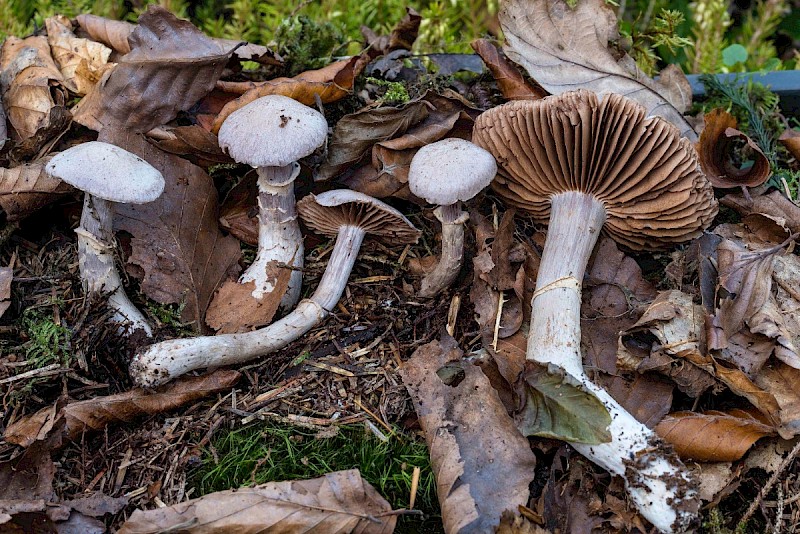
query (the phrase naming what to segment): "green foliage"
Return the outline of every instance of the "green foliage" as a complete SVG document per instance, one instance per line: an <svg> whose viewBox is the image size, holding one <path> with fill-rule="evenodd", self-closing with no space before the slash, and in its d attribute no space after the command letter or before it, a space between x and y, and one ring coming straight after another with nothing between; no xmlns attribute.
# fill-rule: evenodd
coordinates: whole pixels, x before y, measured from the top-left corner
<svg viewBox="0 0 800 534"><path fill-rule="evenodd" d="M30 308L24 311L21 320L21 329L29 340L22 345L29 369L36 369L56 363L66 366L70 364L74 356L70 350L69 345L71 334L67 328L54 322L53 317L36 308Z"/></svg>
<svg viewBox="0 0 800 534"><path fill-rule="evenodd" d="M722 61L721 52L726 46L725 34L731 25L731 19L728 11L729 5L726 0L697 0L689 5L692 23L692 33L695 43L694 49L687 51L687 63L686 68L687 72L704 73L716 73L722 71Z"/></svg>
<svg viewBox="0 0 800 534"><path fill-rule="evenodd" d="M384 88L384 91L382 97L383 102L389 105L398 105L406 103L410 100L410 96L405 86L400 82L393 82L367 76L366 81L376 86Z"/></svg>
<svg viewBox="0 0 800 534"><path fill-rule="evenodd" d="M287 76L293 76L310 69L318 69L330 63L335 55L345 51L346 41L342 28L333 22L317 22L303 15L285 18L276 29L274 40L276 52L283 56L286 62L285 66Z"/></svg>
<svg viewBox="0 0 800 534"><path fill-rule="evenodd" d="M159 327L165 327L174 330L176 337L190 337L196 335L190 324L181 322L181 316L186 304L174 305L167 305L148 300L146 305L150 316L155 318Z"/></svg>
<svg viewBox="0 0 800 534"><path fill-rule="evenodd" d="M628 27L628 32L625 31L625 27L621 28L622 35L630 38L631 44L631 55L643 71L649 75L654 75L658 70L658 62L660 58L658 48L664 48L674 55L679 49L693 46L692 40L679 35L678 30L685 20L684 14L680 11L668 9L661 9L661 11L643 31L638 30L639 26L635 24Z"/></svg>
<svg viewBox="0 0 800 534"><path fill-rule="evenodd" d="M408 506L413 467L421 467L421 474L417 499L418 507L427 512L435 512L437 508L434 480L425 443L399 433L390 436L388 442L382 441L361 427L340 427L337 436L324 438L316 436L315 432L297 427L280 426L272 423L242 427L226 432L212 440L214 454L209 450L204 453L203 464L192 476L192 484L203 494L215 491L274 481L314 478L333 471L358 468L364 477L396 508Z"/></svg>

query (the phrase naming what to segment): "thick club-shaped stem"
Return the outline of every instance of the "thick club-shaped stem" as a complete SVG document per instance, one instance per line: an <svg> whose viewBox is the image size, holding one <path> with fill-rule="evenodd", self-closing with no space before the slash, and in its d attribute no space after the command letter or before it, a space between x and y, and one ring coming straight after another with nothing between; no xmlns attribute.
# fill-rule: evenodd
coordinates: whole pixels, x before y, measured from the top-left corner
<svg viewBox="0 0 800 534"><path fill-rule="evenodd" d="M124 290L115 264L113 250L113 203L87 193L85 195L80 227L76 229L78 248L79 267L84 288L87 293L96 293L108 295L108 304L115 312L113 320L120 324L120 333L131 333L138 329L143 330L148 336L152 336L152 329L144 316L129 299Z"/></svg>
<svg viewBox="0 0 800 534"><path fill-rule="evenodd" d="M252 359L265 356L284 347L302 336L324 319L338 302L345 288L366 232L358 226L341 226L335 245L319 285L311 297L300 302L295 310L280 320L268 326L252 332L169 340L151 346L144 352L137 355L132 362L130 370L132 378L138 386L153 387L167 382L190 371L205 368L244 363Z"/></svg>
<svg viewBox="0 0 800 534"><path fill-rule="evenodd" d="M441 256L435 268L422 279L418 296L425 298L433 297L450 286L458 276L463 262L464 242L464 225L468 219L468 213L461 211L460 201L456 203L436 208L434 214L442 225L442 235Z"/></svg>
<svg viewBox="0 0 800 534"><path fill-rule="evenodd" d="M281 299L280 309L286 311L291 310L299 299L302 282L302 269L304 258L303 242L297 216L294 188L294 181L299 173L300 167L296 162L284 167L258 167L259 240L257 256L253 263L240 277L240 283L254 282L255 287L251 295L258 300L275 290L275 273L270 268L271 261L284 264L289 268L295 267L290 276L288 287Z"/></svg>
<svg viewBox="0 0 800 534"><path fill-rule="evenodd" d="M604 390L589 380L582 367L580 318L581 284L589 258L605 221L606 213L602 203L590 195L577 192L568 192L552 196L551 213L547 237L537 280L537 288L532 303L532 318L526 358L544 364L550 363L560 366L600 400L612 416L609 431L612 436L612 442L598 445L570 444L579 452L608 471L624 477L628 492L641 514L663 532L679 531L689 526L696 516L698 505L697 496L686 469L674 453L665 449L665 444L649 429L624 409Z"/></svg>

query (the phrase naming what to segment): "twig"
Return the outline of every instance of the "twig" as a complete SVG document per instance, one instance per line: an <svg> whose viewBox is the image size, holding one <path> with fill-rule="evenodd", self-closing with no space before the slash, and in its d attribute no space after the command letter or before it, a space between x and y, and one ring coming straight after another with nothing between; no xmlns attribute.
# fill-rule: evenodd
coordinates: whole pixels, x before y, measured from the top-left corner
<svg viewBox="0 0 800 534"><path fill-rule="evenodd" d="M798 441L788 455L783 461L767 482L764 487L760 490L758 495L746 512L742 517L739 522L740 525L746 523L758 508L763 500L778 480L783 473L789 466L800 451L800 441Z"/></svg>
<svg viewBox="0 0 800 534"><path fill-rule="evenodd" d="M421 471L420 467L416 466L413 468L411 484L409 505L409 509L414 509L414 507L418 489L418 485Z"/></svg>

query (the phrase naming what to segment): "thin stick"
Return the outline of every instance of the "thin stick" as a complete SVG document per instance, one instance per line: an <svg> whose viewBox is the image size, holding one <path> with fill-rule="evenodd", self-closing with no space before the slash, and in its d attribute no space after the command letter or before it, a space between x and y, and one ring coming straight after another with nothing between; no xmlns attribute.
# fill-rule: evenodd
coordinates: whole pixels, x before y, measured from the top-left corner
<svg viewBox="0 0 800 534"><path fill-rule="evenodd" d="M415 502L418 489L418 487L421 471L420 467L415 466L413 469L412 476L411 484L409 505L409 509L414 509Z"/></svg>
<svg viewBox="0 0 800 534"><path fill-rule="evenodd" d="M740 525L746 523L759 507L762 501L792 462L800 451L800 441L798 441L788 455L783 461L778 468L760 491L758 495L739 522Z"/></svg>

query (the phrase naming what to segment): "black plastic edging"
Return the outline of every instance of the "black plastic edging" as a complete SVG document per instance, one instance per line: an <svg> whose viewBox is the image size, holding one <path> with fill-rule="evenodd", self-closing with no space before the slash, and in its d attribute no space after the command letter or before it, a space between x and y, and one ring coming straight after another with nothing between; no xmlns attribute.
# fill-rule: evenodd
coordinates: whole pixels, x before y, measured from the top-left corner
<svg viewBox="0 0 800 534"><path fill-rule="evenodd" d="M722 81L732 83L738 79L740 83L751 79L766 86L780 97L780 107L784 114L800 117L800 69L791 71L775 71L763 73L740 73L720 74L714 75ZM706 94L705 88L700 81L700 75L687 75L692 88L693 98L702 99Z"/></svg>

